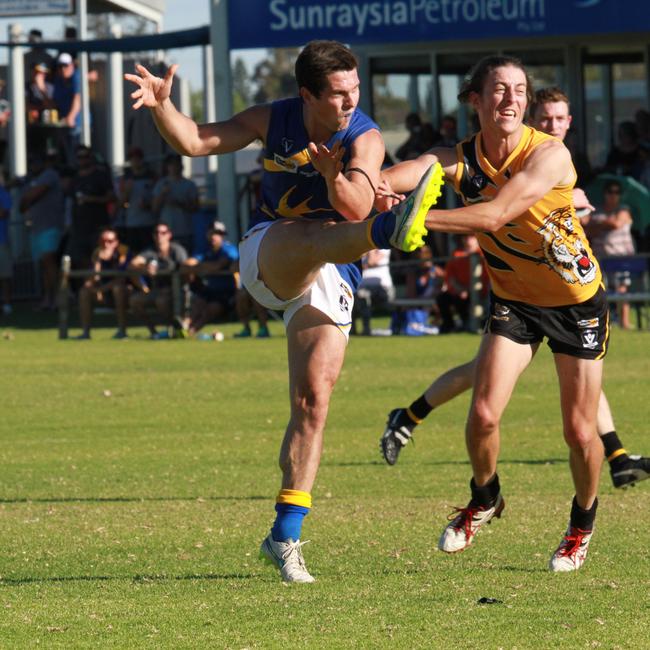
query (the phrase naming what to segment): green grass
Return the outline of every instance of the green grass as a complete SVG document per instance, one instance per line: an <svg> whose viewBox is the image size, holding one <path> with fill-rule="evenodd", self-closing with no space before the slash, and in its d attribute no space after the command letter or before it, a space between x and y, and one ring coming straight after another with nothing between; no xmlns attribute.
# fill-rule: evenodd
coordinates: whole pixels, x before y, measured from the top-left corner
<svg viewBox="0 0 650 650"><path fill-rule="evenodd" d="M507 506L503 517L481 533L472 549L455 557L434 550L451 506L466 503L470 474L462 434L468 399L466 395L433 413L395 467L387 467L379 457L378 442L388 410L417 396L436 374L473 356L479 339L471 336L354 339L332 402L322 465L314 491L314 508L304 527L308 566L318 580L314 585L283 585L274 571L257 561L258 545L271 524L278 483L277 452L288 413L285 342L277 325L272 340L181 341L109 340L111 329L97 330L91 342L57 341L54 329L13 329L14 340L0 339L2 417L0 428L0 648L62 647L169 648L543 648L650 648L649 484L615 492L604 468L598 526L585 567L575 575L552 575L545 568L566 524L572 491L560 423L557 386L550 352L542 350L520 382L504 419L500 474ZM650 370L648 333L615 331L605 373L607 391L621 437L630 451L650 453L648 391ZM480 606L481 596L503 602Z"/></svg>

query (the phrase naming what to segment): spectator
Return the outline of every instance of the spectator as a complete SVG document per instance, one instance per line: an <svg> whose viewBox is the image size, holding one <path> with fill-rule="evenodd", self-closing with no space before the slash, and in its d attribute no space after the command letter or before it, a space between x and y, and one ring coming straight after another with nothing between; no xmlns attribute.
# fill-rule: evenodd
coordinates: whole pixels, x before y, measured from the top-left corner
<svg viewBox="0 0 650 650"><path fill-rule="evenodd" d="M72 179L70 192L74 200L72 212L72 221L68 245L73 264L77 268L88 268L90 264L90 259L98 233L101 229L109 224L109 204L114 201L115 197L111 180L104 170L98 167L95 156L91 149L82 145L77 148L76 155L78 162L77 174Z"/></svg>
<svg viewBox="0 0 650 650"><path fill-rule="evenodd" d="M237 291L236 298L236 309L238 318L243 328L233 336L236 338L249 338L253 335L250 322L252 312L255 312L258 322L258 330L255 338L270 338L270 333L268 326L268 313L267 309L257 302L243 286L240 286Z"/></svg>
<svg viewBox="0 0 650 650"><path fill-rule="evenodd" d="M124 209L125 220L124 225L124 238L127 245L133 250L142 250L148 246L150 242L152 226L156 223L152 209L153 188L155 183L155 176L151 169L145 164L143 150L138 147L132 147L128 152L129 165L119 183L119 200Z"/></svg>
<svg viewBox="0 0 650 650"><path fill-rule="evenodd" d="M628 207L620 203L622 191L622 185L617 181L609 181L604 188L603 205L583 221L594 255L599 259L610 256L620 256L633 255L635 251L634 242L631 231L633 221L631 213ZM628 271L619 271L611 273L606 273L607 265L606 260L603 265L608 288L618 293L627 293L631 284L631 277ZM619 325L625 329L630 329L630 303L618 302Z"/></svg>
<svg viewBox="0 0 650 650"><path fill-rule="evenodd" d="M11 297L11 285L13 274L13 263L10 245L9 244L9 220L12 203L10 193L4 188L4 182L0 182L0 283L2 303L2 314L7 315L12 314Z"/></svg>
<svg viewBox="0 0 650 650"><path fill-rule="evenodd" d="M28 35L28 43L32 45L31 49L25 52L24 57L24 67L25 79L28 79L35 66L40 63L46 65L48 78L54 67L54 59L41 45L43 38L42 31L38 29L31 29Z"/></svg>
<svg viewBox="0 0 650 650"><path fill-rule="evenodd" d="M153 190L153 211L159 222L167 224L174 234L175 240L188 251L193 251L193 227L192 218L198 207L198 192L196 184L191 180L183 177L181 157L175 154L170 154L165 159L165 176L159 179Z"/></svg>
<svg viewBox="0 0 650 650"><path fill-rule="evenodd" d="M619 175L630 176L638 180L640 176L642 164L639 149L639 139L635 123L631 121L622 121L618 127L618 145L613 147L608 155L605 166L606 171Z"/></svg>
<svg viewBox="0 0 650 650"><path fill-rule="evenodd" d="M91 338L90 333L93 308L95 304L115 307L118 328L112 338L117 339L123 339L128 338L126 320L128 288L127 277L105 277L98 275L93 275L86 280L79 293L79 303L82 334L76 338L82 340ZM120 243L117 233L112 227L105 227L100 233L97 246L92 256L92 268L96 274L102 271L126 271L131 256L128 247Z"/></svg>
<svg viewBox="0 0 650 650"><path fill-rule="evenodd" d="M81 131L81 86L80 73L76 68L72 57L69 53L63 52L57 57L57 69L54 82L53 98L61 123L68 127L67 133L63 136L61 143L67 164L73 164L75 149L78 144Z"/></svg>
<svg viewBox="0 0 650 650"><path fill-rule="evenodd" d="M153 306L167 327L172 326L173 311L172 281L170 275L158 275L162 271L174 271L180 268L187 259L187 253L184 247L177 243L172 241L172 231L165 223L159 223L154 228L154 246L140 253L133 258L130 264L130 268L141 271L146 282L131 297L130 302L133 313L146 324L152 340L157 340L169 338L169 331L158 332L150 315L146 310Z"/></svg>
<svg viewBox="0 0 650 650"><path fill-rule="evenodd" d="M192 292L192 300L188 333L194 337L207 323L226 314L233 305L236 291L236 283L234 274L239 256L237 247L225 239L226 229L222 222L216 221L207 232L207 237L209 244L209 249L206 253L189 258L185 263L186 268L193 274L190 280L190 288Z"/></svg>
<svg viewBox="0 0 650 650"><path fill-rule="evenodd" d="M469 256L473 254L480 255L480 248L476 236L466 234L459 237L460 247L453 252L452 259L447 262L444 272L444 281L442 289L436 299L440 313L441 321L440 333L448 333L457 329L455 324L454 313L460 321L460 330L469 332L469 324L470 292L472 280ZM484 266L482 272L482 295L487 295L488 279Z"/></svg>
<svg viewBox="0 0 650 650"><path fill-rule="evenodd" d="M32 67L30 78L26 85L26 106L28 117L28 122L31 124L40 122L43 110L47 109L51 109L55 107L54 96L54 86L48 80L49 69L46 63L42 62L38 62Z"/></svg>
<svg viewBox="0 0 650 650"><path fill-rule="evenodd" d="M390 249L375 249L368 252L362 259L362 280L356 295L355 305L353 309L353 326L352 332L356 334L356 324L354 320L354 316L360 316L362 321L362 335L367 336L372 335L371 320L373 310L392 301L395 296L395 291L389 265L391 253Z"/></svg>
<svg viewBox="0 0 650 650"><path fill-rule="evenodd" d="M444 115L440 124L440 139L437 146L454 147L459 141L457 130L457 119L451 115Z"/></svg>
<svg viewBox="0 0 650 650"><path fill-rule="evenodd" d="M399 160L409 160L415 158L427 149L422 147L421 139L422 123L420 116L414 112L408 114L405 119L405 124L408 134L406 141L396 150L395 157Z"/></svg>
<svg viewBox="0 0 650 650"><path fill-rule="evenodd" d="M52 165L52 158L45 158L39 155L33 155L29 161L29 175L27 185L21 196L19 207L31 229L31 249L33 261L40 266L42 294L38 310L53 310L56 306L58 267L57 253L63 232L64 206L64 197L60 177Z"/></svg>
<svg viewBox="0 0 650 650"><path fill-rule="evenodd" d="M636 111L635 116L635 123L640 145L650 148L650 111L642 108Z"/></svg>

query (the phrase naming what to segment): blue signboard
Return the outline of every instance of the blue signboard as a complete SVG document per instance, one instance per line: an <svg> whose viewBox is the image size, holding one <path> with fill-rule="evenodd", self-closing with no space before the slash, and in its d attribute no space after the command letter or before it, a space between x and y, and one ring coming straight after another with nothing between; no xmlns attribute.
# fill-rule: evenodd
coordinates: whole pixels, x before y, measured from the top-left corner
<svg viewBox="0 0 650 650"><path fill-rule="evenodd" d="M228 5L230 48L274 47L295 46L316 38L333 39L352 44L373 44L420 41L438 41L561 35L643 32L650 31L650 2L646 0L231 0Z"/></svg>

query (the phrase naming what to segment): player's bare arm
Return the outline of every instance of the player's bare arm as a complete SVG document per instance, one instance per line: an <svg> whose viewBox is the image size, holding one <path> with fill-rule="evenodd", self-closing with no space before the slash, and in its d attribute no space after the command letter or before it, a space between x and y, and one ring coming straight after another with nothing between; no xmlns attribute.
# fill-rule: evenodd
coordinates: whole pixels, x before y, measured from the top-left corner
<svg viewBox="0 0 650 650"><path fill-rule="evenodd" d="M575 172L572 165L569 151L560 142L549 142L540 145L526 161L524 168L503 185L492 201L455 209L429 211L426 220L426 227L431 230L455 233L494 232L520 215L542 198L556 185L567 185L575 180Z"/></svg>
<svg viewBox="0 0 650 650"><path fill-rule="evenodd" d="M163 138L180 154L190 156L201 156L215 154L230 153L241 149L256 140L265 138L270 114L270 106L257 106L247 109L225 121L200 125L176 109L170 98L173 78L178 66L173 64L162 78L153 75L144 66L136 65L137 74L125 74L125 79L134 83L137 87L130 97L135 100L133 107L136 111L143 106L150 109L155 123Z"/></svg>
<svg viewBox="0 0 650 650"><path fill-rule="evenodd" d="M352 145L350 161L343 170L342 157L345 149L337 142L329 151L324 144L317 145L310 143L309 151L312 163L325 179L328 189L328 195L330 202L336 211L350 221L360 221L366 218L371 211L374 200L374 190L379 182L381 165L384 159L385 151L383 140L377 130L370 130L357 138Z"/></svg>

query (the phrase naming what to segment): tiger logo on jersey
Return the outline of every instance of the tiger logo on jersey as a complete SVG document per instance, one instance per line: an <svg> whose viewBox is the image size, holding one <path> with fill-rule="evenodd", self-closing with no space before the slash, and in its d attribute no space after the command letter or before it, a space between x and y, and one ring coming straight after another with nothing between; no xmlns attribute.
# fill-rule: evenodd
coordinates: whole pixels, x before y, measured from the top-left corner
<svg viewBox="0 0 650 650"><path fill-rule="evenodd" d="M569 284L578 283L584 285L588 284L596 278L597 269L576 229L570 206L566 206L553 211L546 217L542 226L536 231L542 235L542 251L547 264Z"/></svg>

